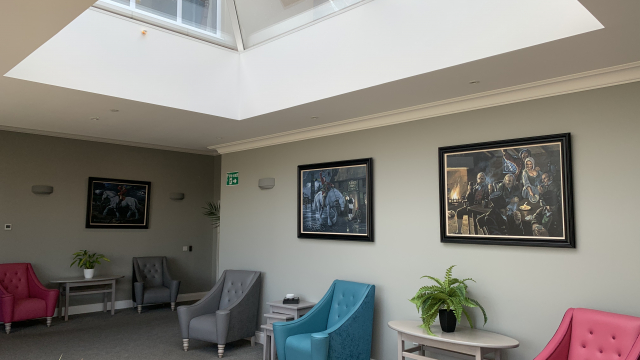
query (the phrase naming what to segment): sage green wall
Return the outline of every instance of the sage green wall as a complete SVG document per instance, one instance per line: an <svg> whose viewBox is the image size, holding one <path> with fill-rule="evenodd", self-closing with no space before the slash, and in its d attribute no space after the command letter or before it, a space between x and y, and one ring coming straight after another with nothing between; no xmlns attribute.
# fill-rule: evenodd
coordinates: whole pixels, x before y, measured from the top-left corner
<svg viewBox="0 0 640 360"><path fill-rule="evenodd" d="M475 278L469 290L486 308L490 320L484 329L514 337L521 342L520 348L507 351L508 359L533 359L550 340L568 307L583 307L640 316L638 277L640 273L640 243L637 226L639 196L636 190L640 172L636 157L640 150L638 135L640 131L640 82L473 111L396 125L222 155L222 173L239 170L240 186L222 186L222 215L220 269L251 269L264 271L263 302L280 299L287 293L295 293L308 300L318 301L335 278L376 284L373 359L395 359L397 346L395 333L386 326L389 320L418 319L416 309L408 300L425 281L421 275L442 276L449 265L456 264L454 276ZM442 244L439 236L438 147L563 132L572 132L576 234L577 249ZM300 239L296 238L296 165L370 157L374 160L375 243ZM262 177L276 177L276 186L270 190L260 190L256 184ZM480 320L478 312L473 310L475 322Z"/></svg>
<svg viewBox="0 0 640 360"><path fill-rule="evenodd" d="M127 277L118 282L116 300L131 300L131 258L135 256L167 256L173 277L182 280L181 293L203 292L210 289L215 261L213 255L214 233L208 221L201 213L205 201L213 199L216 182L220 178L214 176L216 159L211 156L200 155L18 133L0 131L0 224L12 224L13 231L0 230L0 263L15 262L31 262L40 280L47 286L48 279L82 275L82 269L69 267L72 252L82 249L105 254L112 261L96 267L96 274L121 274ZM151 181L151 189L149 229L86 229L87 183L90 176L112 178ZM101 302L101 295L73 297L71 305ZM55 187L52 195L36 195L31 192L31 185L49 185ZM169 192L184 192L186 198L181 201L169 200ZM193 252L182 252L182 245L193 245Z"/></svg>

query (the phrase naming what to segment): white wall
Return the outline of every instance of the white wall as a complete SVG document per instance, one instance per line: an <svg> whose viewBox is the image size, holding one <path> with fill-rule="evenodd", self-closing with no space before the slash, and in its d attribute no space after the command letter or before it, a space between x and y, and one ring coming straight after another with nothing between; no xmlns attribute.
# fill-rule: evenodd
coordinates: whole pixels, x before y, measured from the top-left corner
<svg viewBox="0 0 640 360"><path fill-rule="evenodd" d="M263 303L281 298L287 293L295 293L308 300L318 301L335 278L376 284L373 359L394 359L396 348L396 334L386 326L389 320L419 319L414 306L408 300L426 280L419 280L423 274L442 276L449 265L456 264L454 275L475 278L469 290L486 308L490 320L484 329L514 337L521 342L520 348L507 351L508 359L533 359L553 335L566 309L570 307L584 307L638 316L640 292L636 279L640 271L640 247L636 216L639 197L636 188L640 173L634 156L640 151L638 140L640 104L640 82L619 86L514 104L380 128L223 155L221 172L239 171L241 185L232 187L223 186L221 196L223 207L220 252L220 269L250 269L264 271ZM570 249L444 244L439 241L438 169L437 148L443 146L557 133L572 132L576 237L577 249ZM296 237L296 173L298 165L373 156L374 161L375 243L300 239ZM276 187L270 190L260 190L256 183L262 177L276 177ZM481 320L478 312L473 310L475 321Z"/></svg>

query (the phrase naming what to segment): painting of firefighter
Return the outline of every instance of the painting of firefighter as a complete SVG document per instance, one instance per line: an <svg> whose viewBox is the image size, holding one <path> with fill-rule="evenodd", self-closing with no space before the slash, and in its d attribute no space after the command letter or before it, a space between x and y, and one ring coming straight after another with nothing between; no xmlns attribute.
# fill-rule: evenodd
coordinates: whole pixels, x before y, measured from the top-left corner
<svg viewBox="0 0 640 360"><path fill-rule="evenodd" d="M372 158L305 165L298 166L298 238L305 238L366 241L373 241L373 230L372 213L373 207L372 192Z"/></svg>
<svg viewBox="0 0 640 360"><path fill-rule="evenodd" d="M441 242L450 242L501 245L513 245L563 247L575 247L573 216L573 206L570 146L570 133L439 148L440 177Z"/></svg>
<svg viewBox="0 0 640 360"><path fill-rule="evenodd" d="M88 200L86 220L86 228L127 228L148 229L149 211L150 182L98 178L90 177L88 187Z"/></svg>

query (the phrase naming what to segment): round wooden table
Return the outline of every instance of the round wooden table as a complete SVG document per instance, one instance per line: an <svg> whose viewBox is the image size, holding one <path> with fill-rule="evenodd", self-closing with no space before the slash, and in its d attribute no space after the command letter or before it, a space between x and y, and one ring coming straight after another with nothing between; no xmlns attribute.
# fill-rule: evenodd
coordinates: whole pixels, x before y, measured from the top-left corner
<svg viewBox="0 0 640 360"><path fill-rule="evenodd" d="M495 333L461 326L457 326L455 332L449 333L443 332L439 325L432 326L431 330L436 336L430 335L421 327L422 321L389 321L388 326L398 332L398 360L412 359L421 360L435 360L425 356L425 351L439 353L450 352L446 355L464 354L474 356L476 360L482 360L484 355L494 352L495 360L501 360L501 349L517 348L520 342L509 337ZM405 350L405 342L412 342L420 345Z"/></svg>

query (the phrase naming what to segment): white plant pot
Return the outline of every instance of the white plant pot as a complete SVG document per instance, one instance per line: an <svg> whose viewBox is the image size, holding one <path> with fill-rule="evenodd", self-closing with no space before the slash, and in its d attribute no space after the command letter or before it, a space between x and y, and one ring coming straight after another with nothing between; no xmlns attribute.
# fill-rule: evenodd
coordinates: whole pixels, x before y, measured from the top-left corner
<svg viewBox="0 0 640 360"><path fill-rule="evenodd" d="M84 269L84 276L86 279L90 279L93 278L95 269Z"/></svg>

